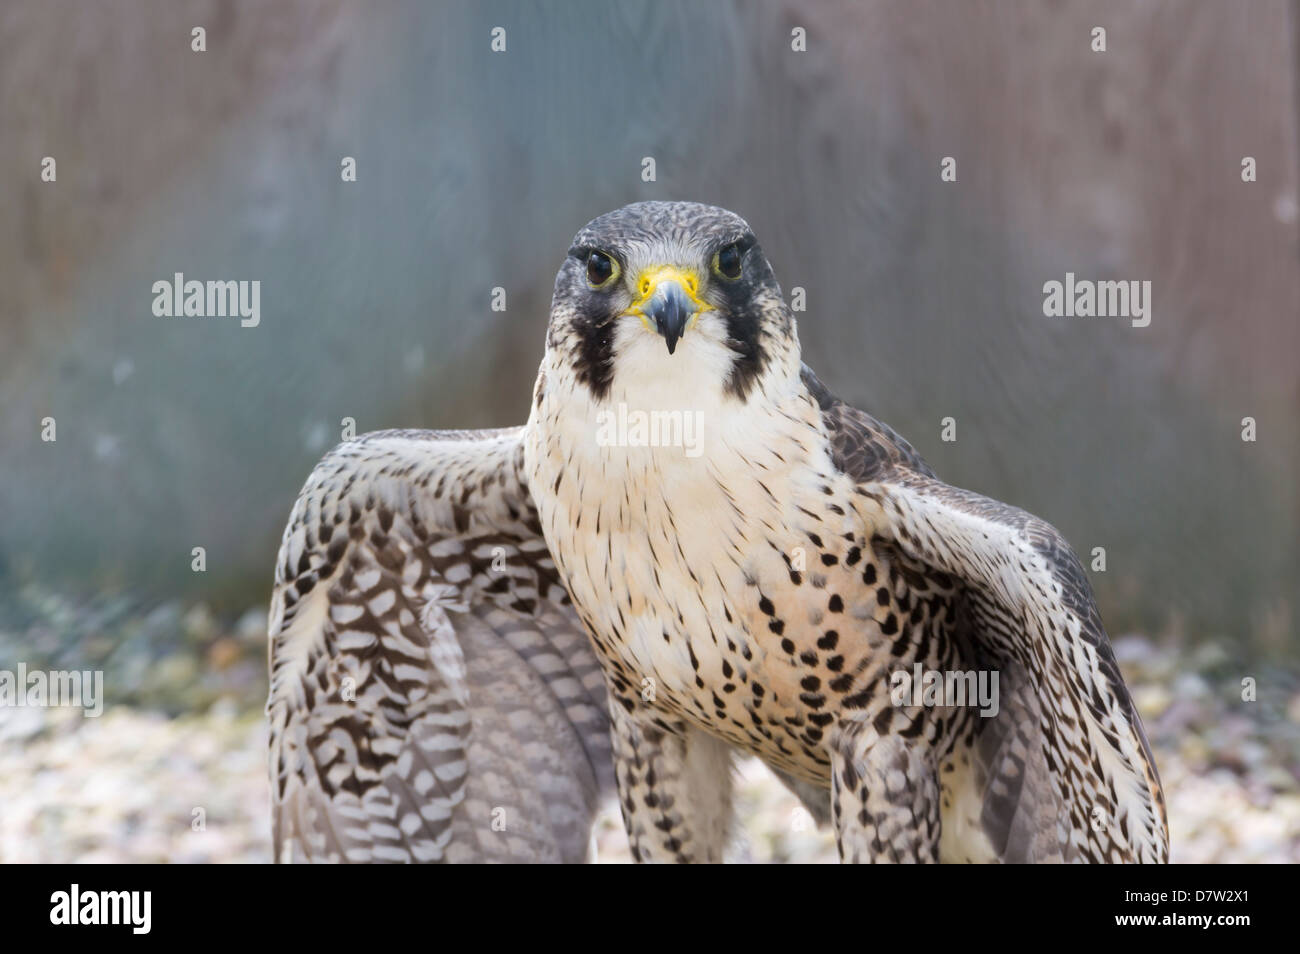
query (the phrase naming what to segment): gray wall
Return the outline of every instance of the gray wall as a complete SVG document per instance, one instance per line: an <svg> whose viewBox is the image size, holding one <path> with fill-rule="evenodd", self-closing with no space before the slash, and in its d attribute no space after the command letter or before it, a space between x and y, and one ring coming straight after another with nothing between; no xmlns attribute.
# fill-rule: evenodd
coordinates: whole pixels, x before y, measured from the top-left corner
<svg viewBox="0 0 1300 954"><path fill-rule="evenodd" d="M350 415L362 430L393 426L461 427L517 423L525 417L554 273L575 230L598 212L641 198L688 198L733 207L754 225L784 286L809 289L800 329L807 360L833 389L901 429L949 480L1030 508L1058 526L1082 554L1104 545L1109 569L1093 578L1111 629L1167 627L1279 649L1296 645L1300 264L1297 225L1296 7L1285 3L552 3L77 3L16 0L0 12L0 602L25 579L71 594L124 590L145 601L177 593L234 609L265 600L277 538L299 484ZM262 325L154 318L150 286L179 270L196 279L260 279ZM1066 275L1152 281L1152 325L1044 318L1042 284ZM207 547L209 573L190 573L190 547ZM339 159L357 157L359 182L340 182ZM58 183L39 182L43 155L58 159ZM193 25L207 27L208 53L188 49ZM1091 26L1107 27L1108 52L1090 51ZM957 157L958 182L940 182L941 157ZM57 417L58 442L41 443L39 420ZM1241 442L1240 419L1257 418L1259 441ZM508 312L490 311L490 289L507 288ZM1257 158L1258 182L1241 182L1240 159ZM641 182L641 157L656 157L658 182ZM507 52L491 53L489 31L506 27ZM808 52L790 50L792 27L807 28ZM957 418L957 442L939 440L944 416Z"/></svg>

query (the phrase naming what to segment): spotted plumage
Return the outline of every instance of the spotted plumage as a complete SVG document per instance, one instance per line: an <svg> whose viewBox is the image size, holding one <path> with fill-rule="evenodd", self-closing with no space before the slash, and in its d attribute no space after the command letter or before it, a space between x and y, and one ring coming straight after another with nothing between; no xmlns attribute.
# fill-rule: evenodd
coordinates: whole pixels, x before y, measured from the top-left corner
<svg viewBox="0 0 1300 954"><path fill-rule="evenodd" d="M1020 510L942 483L909 444L883 424L837 400L802 363L794 319L750 227L729 211L685 203L640 203L599 218L579 232L557 277L546 347L526 427L490 435L383 435L342 446L312 476L285 535L272 629L273 772L281 830L291 818L300 843L334 846L296 805L323 816L359 798L384 853L453 858L463 788L474 786L477 722L463 715L482 707L479 687L464 678L472 620L488 619L489 642L519 629L536 641L584 632L591 649L566 646L585 675L600 670L608 693L615 782L633 852L639 860L720 861L729 833L731 752L757 754L833 826L844 861L1166 861L1168 847L1162 792L1139 720L1116 666L1083 569L1056 530ZM592 762L551 763L593 788L604 753L590 737L600 699L587 678L558 710ZM950 693L927 699L898 691L900 673L947 676ZM980 708L950 688L974 677L997 678L994 704ZM341 673L362 687L352 707L335 698ZM493 545L506 550L504 574L482 562ZM437 784L411 788L421 769Z"/></svg>

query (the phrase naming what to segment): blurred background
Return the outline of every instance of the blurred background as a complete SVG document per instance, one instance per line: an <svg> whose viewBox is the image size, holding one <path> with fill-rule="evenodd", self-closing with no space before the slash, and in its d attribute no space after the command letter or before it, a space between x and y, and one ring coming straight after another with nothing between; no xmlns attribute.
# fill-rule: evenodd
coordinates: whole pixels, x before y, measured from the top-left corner
<svg viewBox="0 0 1300 954"><path fill-rule="evenodd" d="M554 276L572 235L591 217L635 199L688 199L726 206L750 220L785 290L804 288L808 310L797 315L806 360L833 391L898 428L948 481L1018 504L1057 525L1082 557L1149 732L1169 798L1174 861L1300 861L1300 676L1296 608L1300 579L1300 224L1300 4L1293 2L1020 2L508 3L9 0L0 10L0 484L0 668L103 669L109 709L100 720L61 710L0 709L0 860L266 860L265 615L279 536L299 486L344 428L504 426L525 420ZM745 765L743 810L753 860L825 860L834 850L760 769ZM261 281L261 323L154 317L152 284L186 278ZM1044 317L1043 284L1078 278L1152 282L1151 323ZM602 828L601 858L627 855L614 814ZM57 181L41 181L43 158L56 159ZM341 180L343 157L356 159L356 182ZM956 182L940 179L944 157L955 158ZM44 418L56 419L57 441L42 441ZM204 28L206 52L191 49L193 28ZM506 290L506 311L492 310L493 288Z"/></svg>

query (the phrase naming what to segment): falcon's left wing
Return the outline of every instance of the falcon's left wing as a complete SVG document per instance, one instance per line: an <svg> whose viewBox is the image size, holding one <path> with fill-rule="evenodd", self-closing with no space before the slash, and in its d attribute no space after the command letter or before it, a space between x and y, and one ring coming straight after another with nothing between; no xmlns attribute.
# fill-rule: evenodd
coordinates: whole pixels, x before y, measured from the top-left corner
<svg viewBox="0 0 1300 954"><path fill-rule="evenodd" d="M877 544L892 552L908 571L945 577L956 589L958 630L978 666L1000 671L1001 712L980 724L973 751L983 797L979 821L995 854L1003 860L1161 862L1168 860L1168 835L1163 793L1141 722L1119 671L1084 570L1066 541L1052 526L1022 510L939 481L906 441L872 417L837 400L805 369L804 381L820 404L837 467L857 482L857 493L867 500Z"/></svg>

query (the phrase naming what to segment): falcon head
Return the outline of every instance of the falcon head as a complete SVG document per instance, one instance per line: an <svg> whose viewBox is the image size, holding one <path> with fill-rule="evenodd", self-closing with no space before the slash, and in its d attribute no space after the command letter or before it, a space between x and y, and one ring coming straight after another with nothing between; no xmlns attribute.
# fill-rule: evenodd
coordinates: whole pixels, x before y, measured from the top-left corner
<svg viewBox="0 0 1300 954"><path fill-rule="evenodd" d="M556 278L547 347L561 356L596 399L604 399L612 388L643 390L637 385L680 386L696 392L744 399L771 362L775 351L794 346L794 321L770 266L747 222L730 211L696 203L650 201L631 204L595 219L578 232Z"/></svg>

